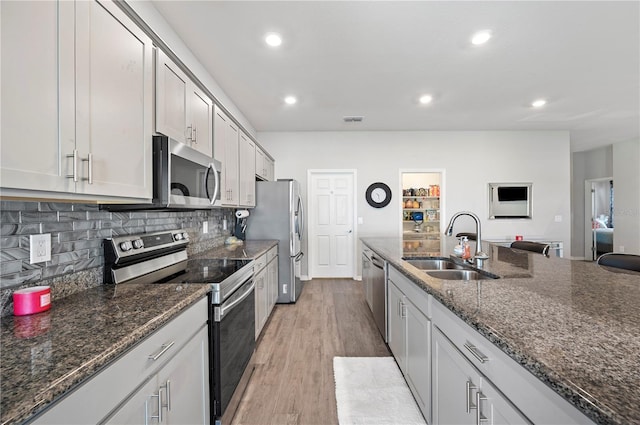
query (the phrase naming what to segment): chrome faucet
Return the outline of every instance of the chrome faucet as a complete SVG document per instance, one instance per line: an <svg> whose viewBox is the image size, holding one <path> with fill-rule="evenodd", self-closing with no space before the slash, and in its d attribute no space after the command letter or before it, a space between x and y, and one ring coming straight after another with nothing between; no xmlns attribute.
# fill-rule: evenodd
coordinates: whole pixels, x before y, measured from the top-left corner
<svg viewBox="0 0 640 425"><path fill-rule="evenodd" d="M482 251L482 247L481 228L480 220L477 215L472 212L466 211L462 211L456 213L452 216L445 232L445 235L451 236L453 231L453 225L455 221L459 216L466 215L471 217L474 219L476 226L476 250L474 258L480 260L490 258L486 253Z"/></svg>

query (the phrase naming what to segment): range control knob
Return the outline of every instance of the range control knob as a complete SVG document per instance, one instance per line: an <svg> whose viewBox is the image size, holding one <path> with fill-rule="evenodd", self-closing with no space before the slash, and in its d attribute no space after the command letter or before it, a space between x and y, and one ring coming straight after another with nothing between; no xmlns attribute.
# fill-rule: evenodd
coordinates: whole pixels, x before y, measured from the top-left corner
<svg viewBox="0 0 640 425"><path fill-rule="evenodd" d="M144 247L144 243L143 243L142 239L136 239L138 240L134 240L132 243L134 249L139 249Z"/></svg>
<svg viewBox="0 0 640 425"><path fill-rule="evenodd" d="M132 245L130 241L124 241L119 244L120 249L125 252L130 250L132 249Z"/></svg>
<svg viewBox="0 0 640 425"><path fill-rule="evenodd" d="M189 239L188 233L187 232L183 232L182 235L182 239L187 240Z"/></svg>
<svg viewBox="0 0 640 425"><path fill-rule="evenodd" d="M178 233L174 234L174 239L177 241L179 241L183 239L183 234L181 233Z"/></svg>

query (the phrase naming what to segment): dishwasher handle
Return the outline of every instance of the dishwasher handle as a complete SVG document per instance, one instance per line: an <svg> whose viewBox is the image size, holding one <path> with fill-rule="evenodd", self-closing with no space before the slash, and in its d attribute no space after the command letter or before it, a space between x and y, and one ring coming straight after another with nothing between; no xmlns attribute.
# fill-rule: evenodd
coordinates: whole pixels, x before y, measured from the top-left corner
<svg viewBox="0 0 640 425"><path fill-rule="evenodd" d="M371 256L371 261L373 265L382 270L384 270L384 262L379 259L374 255Z"/></svg>

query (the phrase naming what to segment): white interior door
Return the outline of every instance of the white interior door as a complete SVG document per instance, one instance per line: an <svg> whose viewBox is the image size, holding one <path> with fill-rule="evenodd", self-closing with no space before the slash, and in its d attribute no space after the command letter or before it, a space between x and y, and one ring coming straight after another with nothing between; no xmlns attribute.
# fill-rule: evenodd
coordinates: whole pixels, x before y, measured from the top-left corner
<svg viewBox="0 0 640 425"><path fill-rule="evenodd" d="M310 273L311 277L354 277L355 230L354 223L354 201L355 171L335 171L310 171L309 186L309 221Z"/></svg>

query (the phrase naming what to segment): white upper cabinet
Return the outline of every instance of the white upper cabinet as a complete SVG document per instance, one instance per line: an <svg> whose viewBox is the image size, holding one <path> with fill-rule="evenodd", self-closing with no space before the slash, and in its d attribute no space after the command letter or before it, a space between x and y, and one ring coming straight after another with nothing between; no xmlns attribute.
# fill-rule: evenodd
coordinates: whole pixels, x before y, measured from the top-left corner
<svg viewBox="0 0 640 425"><path fill-rule="evenodd" d="M255 207L255 192L256 188L255 181L255 156L256 148L255 144L244 132L240 131L239 140L239 163L240 185L240 198L239 202L241 206L248 207Z"/></svg>
<svg viewBox="0 0 640 425"><path fill-rule="evenodd" d="M272 181L274 180L274 162L260 147L256 147L256 175L263 180Z"/></svg>
<svg viewBox="0 0 640 425"><path fill-rule="evenodd" d="M90 195L147 199L152 198L151 161L152 108L152 42L114 3L108 1L56 2L2 2L2 174L2 188L62 192Z"/></svg>
<svg viewBox="0 0 640 425"><path fill-rule="evenodd" d="M214 106L214 158L222 163L221 182L221 202L223 206L239 206L239 153L238 149L239 145L239 138L238 129L235 124L219 107Z"/></svg>
<svg viewBox="0 0 640 425"><path fill-rule="evenodd" d="M206 94L189 79L186 75L165 53L158 49L156 57L156 131L165 135L177 141L188 145L209 156L213 155L212 142L212 118L213 102Z"/></svg>

